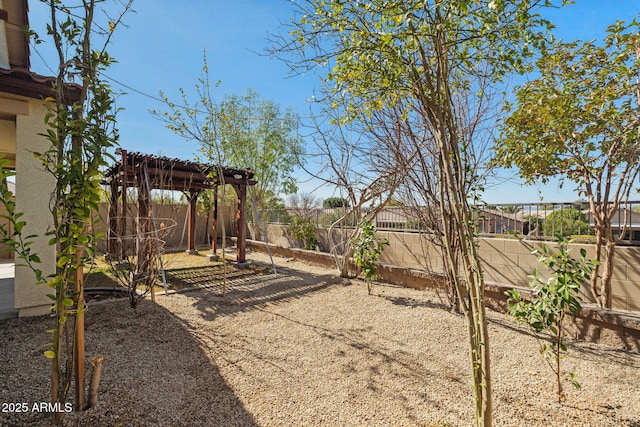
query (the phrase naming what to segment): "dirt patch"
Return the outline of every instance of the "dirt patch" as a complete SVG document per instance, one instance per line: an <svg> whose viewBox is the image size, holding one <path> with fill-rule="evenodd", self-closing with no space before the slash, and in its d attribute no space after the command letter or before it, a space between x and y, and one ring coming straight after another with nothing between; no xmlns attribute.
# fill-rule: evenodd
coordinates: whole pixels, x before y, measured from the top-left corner
<svg viewBox="0 0 640 427"><path fill-rule="evenodd" d="M474 423L465 322L463 317L446 311L444 302L433 292L380 284L374 287L374 296L368 296L365 283L340 279L333 271L277 257L278 274L246 276L230 282L228 294L221 296L219 285L158 298L156 305L146 300L134 312L125 301L92 305L87 314L87 356L105 355L98 407L85 412L68 414L64 423L69 426L212 426L324 426L468 426ZM489 313L496 426L639 426L640 418L640 355L582 342L571 342L565 368L575 373L582 389L568 389L568 400L562 406L555 403L552 375L538 353L538 342L500 313ZM0 323L0 402L38 402L47 400L49 364L41 354L53 319L47 317L12 320ZM0 413L0 425L48 425L48 415L30 411L23 413ZM250 253L247 258L269 270L269 259L262 254Z"/></svg>

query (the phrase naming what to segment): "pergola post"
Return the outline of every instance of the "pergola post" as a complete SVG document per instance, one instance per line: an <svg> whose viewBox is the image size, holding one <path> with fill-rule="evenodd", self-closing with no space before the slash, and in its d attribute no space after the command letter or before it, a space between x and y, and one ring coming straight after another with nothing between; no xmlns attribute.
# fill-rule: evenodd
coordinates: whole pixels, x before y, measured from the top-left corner
<svg viewBox="0 0 640 427"><path fill-rule="evenodd" d="M141 267L143 272L146 267L143 260L148 259L147 254L149 250L149 244L148 233L150 233L150 214L151 210L150 201L150 195L145 183L145 176L143 170L143 166L139 165L136 170L137 180L138 205L136 249L138 266Z"/></svg>
<svg viewBox="0 0 640 427"><path fill-rule="evenodd" d="M212 226L212 258L217 250L218 218L218 186L226 183L234 186L238 197L236 217L238 228L237 262L242 263L246 262L246 198L248 185L255 185L254 171L248 169L226 168L219 165L208 165L174 159L146 155L138 153L128 153L125 149L120 150L121 160L105 173L105 184L110 183L113 189L109 209L111 217L109 228L110 237L116 242L110 241L109 251L117 251L116 258L125 259L126 251L130 250L127 246L127 219L131 214L127 208L127 187L138 189L138 213L135 230L129 232L133 234L138 233L134 250L139 257L145 254L142 241L151 231L151 214L150 192L156 189L183 191L189 198L187 222L189 232L187 253L196 253L195 243L197 204L197 199L200 193L208 189L214 189L215 194L213 207L214 215ZM121 207L117 205L120 196Z"/></svg>
<svg viewBox="0 0 640 427"><path fill-rule="evenodd" d="M188 222L188 247L186 251L189 254L197 254L198 252L195 246L195 233L197 210L197 201L199 193L198 191L189 191L189 203L187 220Z"/></svg>
<svg viewBox="0 0 640 427"><path fill-rule="evenodd" d="M121 240L118 230L118 187L117 182L115 179L110 182L110 196L109 211L108 215L109 219L109 224L107 244L107 252L110 257L118 257L121 253L117 242Z"/></svg>
<svg viewBox="0 0 640 427"><path fill-rule="evenodd" d="M242 183L234 185L237 193L237 210L236 214L237 226L237 236L236 259L237 263L241 264L246 262L246 184Z"/></svg>
<svg viewBox="0 0 640 427"><path fill-rule="evenodd" d="M122 206L120 212L120 218L119 235L121 239L120 250L118 254L118 259L123 260L125 259L126 245L126 240L123 239L127 234L126 226L127 208L127 190L128 168L128 158L126 150L121 150L121 172L122 176L121 181L121 200Z"/></svg>
<svg viewBox="0 0 640 427"><path fill-rule="evenodd" d="M218 188L216 185L214 188L213 212L212 231L212 253L215 254L217 253L217 244L218 212Z"/></svg>

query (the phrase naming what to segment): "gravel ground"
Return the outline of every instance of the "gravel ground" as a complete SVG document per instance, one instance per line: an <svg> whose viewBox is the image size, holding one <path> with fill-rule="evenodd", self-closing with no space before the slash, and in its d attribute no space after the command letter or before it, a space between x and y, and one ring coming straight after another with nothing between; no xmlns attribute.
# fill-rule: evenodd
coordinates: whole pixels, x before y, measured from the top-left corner
<svg viewBox="0 0 640 427"><path fill-rule="evenodd" d="M332 271L278 258L279 276L265 276L233 282L224 298L217 287L157 298L157 305L145 300L134 312L125 300L91 306L86 321L87 356L105 355L98 406L85 412L66 414L65 426L469 426L474 423L465 322L463 317L449 312L435 293L379 284L374 287L374 296L368 296L364 282L340 280ZM555 401L553 375L539 355L537 341L501 314L489 313L494 393L494 421L495 426L640 426L640 355L582 342L571 342L564 367L575 373L582 389L567 388L569 398L560 406ZM0 321L0 426L48 425L49 415L31 410L34 402L47 401L50 365L41 354L53 319L46 317ZM10 403L27 403L27 413L8 413ZM263 254L251 253L248 259L267 262Z"/></svg>

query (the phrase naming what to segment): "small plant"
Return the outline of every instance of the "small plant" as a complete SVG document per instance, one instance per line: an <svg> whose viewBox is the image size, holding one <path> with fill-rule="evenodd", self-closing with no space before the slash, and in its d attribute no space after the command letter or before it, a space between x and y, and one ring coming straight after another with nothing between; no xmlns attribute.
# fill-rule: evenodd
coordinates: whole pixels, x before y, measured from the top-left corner
<svg viewBox="0 0 640 427"><path fill-rule="evenodd" d="M312 250L316 248L318 244L318 241L316 235L316 226L312 217L308 217L304 218L296 214L295 216L291 217L291 221L289 226L289 230L293 238L303 242L304 249Z"/></svg>
<svg viewBox="0 0 640 427"><path fill-rule="evenodd" d="M546 281L539 277L538 270L534 269L534 274L530 276L530 285L533 289L533 295L530 301L523 299L521 294L516 290L507 291L509 309L508 313L518 322L528 324L533 330L540 343L541 353L555 375L557 386L557 397L559 403L565 399L562 384L561 360L567 352L567 348L564 342L565 328L565 322L567 315L574 315L578 313L581 307L579 293L582 283L589 280L598 261L586 259L586 250L581 248L581 258L575 259L570 256L571 250L567 248L570 241L558 235L558 253L553 253L546 245L542 245L542 252L535 250L531 253L538 255L538 262L543 263L552 272L552 276ZM571 384L577 388L581 385L576 381L573 373L569 373L568 378ZM551 335L551 344L541 338L539 334L546 332Z"/></svg>
<svg viewBox="0 0 640 427"><path fill-rule="evenodd" d="M388 239L377 241L375 238L375 226L371 221L365 219L360 223L359 232L351 239L354 246L354 253L353 257L355 265L360 268L365 277L369 296L372 292L372 282L379 277L377 268L379 260L383 251L385 245L389 245Z"/></svg>

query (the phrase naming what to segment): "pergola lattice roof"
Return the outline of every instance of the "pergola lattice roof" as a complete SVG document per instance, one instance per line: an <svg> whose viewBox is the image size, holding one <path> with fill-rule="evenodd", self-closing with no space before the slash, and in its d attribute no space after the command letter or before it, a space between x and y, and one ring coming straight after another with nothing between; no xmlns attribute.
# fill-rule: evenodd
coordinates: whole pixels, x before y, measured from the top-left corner
<svg viewBox="0 0 640 427"><path fill-rule="evenodd" d="M137 152L127 152L122 150L122 161L114 163L105 173L105 184L110 184L115 180L118 185L122 183L126 171L125 186L135 186L137 178L135 171L146 162L146 168L148 172L149 182L151 189L157 189L181 191L198 191L213 188L224 183L237 185L244 184L255 185L254 171L250 169L241 169L200 163L161 156L148 155ZM224 179L220 179L220 170Z"/></svg>

